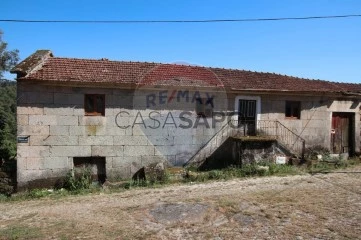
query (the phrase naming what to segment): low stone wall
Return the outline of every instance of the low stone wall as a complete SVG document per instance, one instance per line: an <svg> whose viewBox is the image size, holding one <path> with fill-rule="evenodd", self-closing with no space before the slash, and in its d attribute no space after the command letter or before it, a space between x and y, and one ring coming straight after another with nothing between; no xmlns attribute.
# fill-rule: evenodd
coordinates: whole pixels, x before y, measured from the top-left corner
<svg viewBox="0 0 361 240"><path fill-rule="evenodd" d="M206 170L223 168L231 166L241 166L245 164L250 164L264 162L275 162L277 156L287 156L278 145L277 141L272 139L253 138L249 139L245 138L230 138L226 140L222 146L214 152L212 156L206 160L204 164L200 166L200 170Z"/></svg>

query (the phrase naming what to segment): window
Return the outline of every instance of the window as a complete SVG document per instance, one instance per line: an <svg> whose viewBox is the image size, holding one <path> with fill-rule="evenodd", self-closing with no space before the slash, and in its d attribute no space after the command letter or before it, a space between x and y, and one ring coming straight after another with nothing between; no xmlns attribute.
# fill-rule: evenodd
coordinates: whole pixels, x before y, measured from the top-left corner
<svg viewBox="0 0 361 240"><path fill-rule="evenodd" d="M299 119L300 119L301 107L301 103L298 101L286 101L286 105L285 114L286 118Z"/></svg>
<svg viewBox="0 0 361 240"><path fill-rule="evenodd" d="M214 103L210 102L207 102L207 100L203 98L197 98L196 101L196 113L198 117L211 117L213 112L213 108L212 104Z"/></svg>
<svg viewBox="0 0 361 240"><path fill-rule="evenodd" d="M104 116L105 114L105 95L99 94L86 94L85 97L84 110L85 108L85 115L90 116Z"/></svg>

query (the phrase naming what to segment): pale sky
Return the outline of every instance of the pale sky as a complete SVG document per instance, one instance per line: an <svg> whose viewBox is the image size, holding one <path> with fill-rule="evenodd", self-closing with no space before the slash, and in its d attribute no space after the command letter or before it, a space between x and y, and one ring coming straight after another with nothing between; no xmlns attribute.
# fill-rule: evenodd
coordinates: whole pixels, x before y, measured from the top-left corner
<svg viewBox="0 0 361 240"><path fill-rule="evenodd" d="M82 58L108 58L112 60L160 62L165 63L183 62L205 66L241 69L266 72L272 72L306 78L345 82L361 83L361 17L357 18L345 18L295 21L207 23L103 24L57 23L20 23L0 22L0 28L4 33L4 40L9 43L9 49L19 49L22 60L38 49L51 49L55 56ZM155 1L151 0L107 1L71 1L67 0L59 1L19 1L3 0L1 6L0 19L45 20L191 20L296 17L361 14L361 0L281 0L277 1L263 0L234 0L230 1L200 0Z"/></svg>

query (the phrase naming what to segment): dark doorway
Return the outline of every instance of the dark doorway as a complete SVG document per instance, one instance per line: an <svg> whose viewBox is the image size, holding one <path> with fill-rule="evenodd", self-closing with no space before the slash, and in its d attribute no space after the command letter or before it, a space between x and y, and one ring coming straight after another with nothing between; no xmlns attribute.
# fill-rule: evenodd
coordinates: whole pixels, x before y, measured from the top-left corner
<svg viewBox="0 0 361 240"><path fill-rule="evenodd" d="M90 168L92 173L92 177L93 181L97 181L101 183L101 184L105 182L106 178L105 158L106 157L74 157L73 162L74 160L74 169L78 169L79 170L83 168Z"/></svg>
<svg viewBox="0 0 361 240"><path fill-rule="evenodd" d="M337 154L344 153L348 153L352 156L354 149L354 137L353 125L354 113L348 113L334 112L332 115L332 120L331 143L331 149L333 153Z"/></svg>
<svg viewBox="0 0 361 240"><path fill-rule="evenodd" d="M256 133L256 100L252 100L240 99L239 101L238 118L238 122L239 126L243 131L244 136L248 135L255 135Z"/></svg>

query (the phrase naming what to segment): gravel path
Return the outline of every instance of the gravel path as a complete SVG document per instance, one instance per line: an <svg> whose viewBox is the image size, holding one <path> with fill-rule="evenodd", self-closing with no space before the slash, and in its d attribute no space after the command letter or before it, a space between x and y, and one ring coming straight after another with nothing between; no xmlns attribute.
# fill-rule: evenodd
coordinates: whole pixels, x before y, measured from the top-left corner
<svg viewBox="0 0 361 240"><path fill-rule="evenodd" d="M351 173L334 173L319 175L306 175L241 179L197 184L173 185L160 188L134 189L118 193L63 197L59 199L46 199L0 203L0 239L7 239L15 236L19 239L158 239L361 239L361 172L361 166L346 170Z"/></svg>

